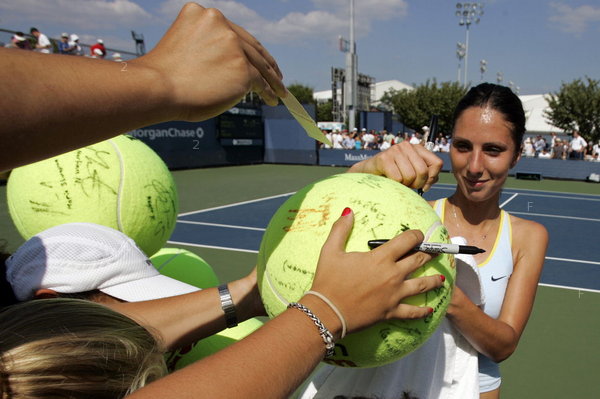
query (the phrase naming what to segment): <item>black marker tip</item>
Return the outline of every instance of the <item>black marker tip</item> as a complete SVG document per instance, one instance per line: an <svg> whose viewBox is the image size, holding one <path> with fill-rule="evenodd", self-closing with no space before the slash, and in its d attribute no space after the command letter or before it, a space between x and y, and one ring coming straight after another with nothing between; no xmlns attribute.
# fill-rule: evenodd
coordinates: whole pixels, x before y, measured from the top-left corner
<svg viewBox="0 0 600 399"><path fill-rule="evenodd" d="M460 249L460 253L473 255L482 253L486 252L485 250L474 246L462 246L461 244Z"/></svg>

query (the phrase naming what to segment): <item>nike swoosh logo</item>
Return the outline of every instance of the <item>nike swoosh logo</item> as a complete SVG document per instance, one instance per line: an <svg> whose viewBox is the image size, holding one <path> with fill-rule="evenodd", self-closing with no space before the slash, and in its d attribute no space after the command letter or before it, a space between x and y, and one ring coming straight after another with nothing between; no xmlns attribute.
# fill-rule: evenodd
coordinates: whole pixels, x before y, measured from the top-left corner
<svg viewBox="0 0 600 399"><path fill-rule="evenodd" d="M506 277L508 276L503 276L496 278L493 276L491 276L491 280L494 282L502 279Z"/></svg>

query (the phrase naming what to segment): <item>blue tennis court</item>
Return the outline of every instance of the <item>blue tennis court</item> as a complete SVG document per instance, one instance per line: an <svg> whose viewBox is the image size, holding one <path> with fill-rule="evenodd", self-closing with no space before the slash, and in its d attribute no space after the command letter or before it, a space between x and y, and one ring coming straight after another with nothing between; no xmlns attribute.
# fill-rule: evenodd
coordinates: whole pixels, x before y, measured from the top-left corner
<svg viewBox="0 0 600 399"><path fill-rule="evenodd" d="M518 189L505 189L499 202L503 208L514 215L539 222L548 229L550 238L541 284L583 290L600 291L600 244L597 233L600 229L600 195L584 194L576 194ZM176 228L169 243L183 245L254 253L258 251L262 235L270 219L278 208L293 192L279 195L180 214ZM449 196L454 190L454 186L449 184L437 184L425 195L426 199L431 200Z"/></svg>

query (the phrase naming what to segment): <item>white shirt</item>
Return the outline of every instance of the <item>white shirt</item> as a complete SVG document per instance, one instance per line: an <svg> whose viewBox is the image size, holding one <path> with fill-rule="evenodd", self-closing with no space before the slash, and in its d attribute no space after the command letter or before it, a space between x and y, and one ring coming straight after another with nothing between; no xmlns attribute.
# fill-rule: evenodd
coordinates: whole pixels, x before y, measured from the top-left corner
<svg viewBox="0 0 600 399"><path fill-rule="evenodd" d="M414 135L410 138L409 143L412 144L420 144L421 142L421 140L415 135Z"/></svg>
<svg viewBox="0 0 600 399"><path fill-rule="evenodd" d="M37 50L40 52L49 54L50 52L51 43L47 36L44 34L40 33L37 39L37 44L47 48L43 48Z"/></svg>
<svg viewBox="0 0 600 399"><path fill-rule="evenodd" d="M477 352L460 333L456 330L448 319L444 318L438 328L422 346L398 361L382 366L371 368L347 368L325 365L312 375L299 391L298 399L330 399L339 396L350 397L363 397L383 399L395 399L402 398L405 392L422 399L479 399L478 359ZM457 271L456 283L474 303L479 304L483 302L477 265L472 255L455 255ZM461 245L467 244L463 237L453 237L452 242Z"/></svg>
<svg viewBox="0 0 600 399"><path fill-rule="evenodd" d="M571 149L575 151L581 151L587 144L587 142L580 136L573 138L570 143Z"/></svg>

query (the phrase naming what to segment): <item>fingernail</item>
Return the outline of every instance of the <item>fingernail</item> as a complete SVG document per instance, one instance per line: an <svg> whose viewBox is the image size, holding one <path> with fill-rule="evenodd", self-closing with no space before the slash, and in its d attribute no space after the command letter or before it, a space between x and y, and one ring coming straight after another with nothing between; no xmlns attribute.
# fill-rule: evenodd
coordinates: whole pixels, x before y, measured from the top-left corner
<svg viewBox="0 0 600 399"><path fill-rule="evenodd" d="M434 309L431 307L428 308L428 313L431 314L434 312Z"/></svg>
<svg viewBox="0 0 600 399"><path fill-rule="evenodd" d="M440 278L442 282L445 282L446 279L444 275L442 274L440 274Z"/></svg>
<svg viewBox="0 0 600 399"><path fill-rule="evenodd" d="M353 211L348 207L347 207L343 210L342 215L343 216L345 216L351 213Z"/></svg>

